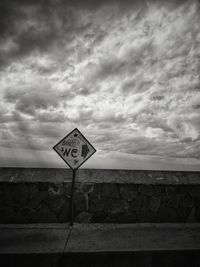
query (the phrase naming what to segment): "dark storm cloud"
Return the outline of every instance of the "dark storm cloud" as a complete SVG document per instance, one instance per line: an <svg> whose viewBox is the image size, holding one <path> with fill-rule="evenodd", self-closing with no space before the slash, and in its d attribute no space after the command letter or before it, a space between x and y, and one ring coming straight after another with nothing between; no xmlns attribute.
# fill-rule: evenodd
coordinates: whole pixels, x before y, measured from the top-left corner
<svg viewBox="0 0 200 267"><path fill-rule="evenodd" d="M11 119L6 123L4 128L1 132L2 136L1 145L4 147L12 147L14 143L16 148L23 148L28 149L39 150L48 149L50 140L60 138L60 131L64 133L64 129L58 125L60 121L59 120L55 121L42 118L37 118L40 119L40 123L34 118L28 118L24 116L24 115L17 111L13 111ZM56 114L51 114L54 115Z"/></svg>
<svg viewBox="0 0 200 267"><path fill-rule="evenodd" d="M43 110L45 110L51 107L55 107L54 108L59 106L59 94L55 91L51 90L50 91L48 87L42 86L41 89L38 85L38 87L27 87L24 89L20 89L16 90L11 89L7 89L4 95L4 99L9 102L15 104L15 110L18 111L32 115L34 115L38 109Z"/></svg>
<svg viewBox="0 0 200 267"><path fill-rule="evenodd" d="M20 1L18 0L10 1L1 1L0 8L0 41L3 46L4 44L5 52L1 57L0 62L2 64L6 64L17 57L23 56L31 52L32 50L37 49L43 51L48 49L62 34L62 28L67 29L66 35L73 31L76 19L74 16L75 13L70 8L81 5L81 1L73 4L73 1ZM14 45L11 48L10 42ZM59 25L56 23L59 22Z"/></svg>
<svg viewBox="0 0 200 267"><path fill-rule="evenodd" d="M74 38L74 34L76 35L85 31L90 24L81 25L77 26L78 14L76 11L88 9L89 11L95 10L101 6L106 5L108 6L113 4L121 6L118 15L128 9L130 5L141 6L145 6L145 1L124 1L120 0L116 1L103 1L98 0L94 1L90 0L84 1L56 0L58 1L44 0L29 1L21 0L6 0L8 1L3 0L0 4L0 43L4 48L0 58L0 66L6 65L13 61L30 53L35 50L42 51L43 53L48 51L52 45L57 45L57 50L62 44L62 39L63 35L68 36L68 42L71 42ZM98 35L97 42L105 35L103 34ZM105 63L105 69L110 68L110 63ZM91 39L92 37L87 33L88 38ZM96 34L102 30L97 29ZM114 71L118 70L118 66L115 70L110 69Z"/></svg>
<svg viewBox="0 0 200 267"><path fill-rule="evenodd" d="M64 33L71 43L74 37L73 34L84 31L85 25L76 26L76 12L74 12L73 8L78 8L82 6L81 2L65 1L37 1L5 1L1 2L0 13L0 44L3 48L3 52L1 53L0 62L1 66L5 65L36 50L43 52L47 52L49 48L56 44L58 50L60 45L62 45L62 39ZM85 3L90 7L90 1Z"/></svg>

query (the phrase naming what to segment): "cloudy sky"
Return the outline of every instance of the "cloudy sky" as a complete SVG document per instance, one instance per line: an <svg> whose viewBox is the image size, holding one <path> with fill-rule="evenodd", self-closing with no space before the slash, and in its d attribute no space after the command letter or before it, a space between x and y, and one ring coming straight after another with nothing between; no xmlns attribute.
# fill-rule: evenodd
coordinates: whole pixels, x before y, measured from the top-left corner
<svg viewBox="0 0 200 267"><path fill-rule="evenodd" d="M159 169L200 170L200 3L196 1L129 1L115 0L102 1L32 0L2 0L0 4L0 156L1 166L65 167L65 164L51 148L69 132L76 127L86 136L98 151L83 167L96 168Z"/></svg>

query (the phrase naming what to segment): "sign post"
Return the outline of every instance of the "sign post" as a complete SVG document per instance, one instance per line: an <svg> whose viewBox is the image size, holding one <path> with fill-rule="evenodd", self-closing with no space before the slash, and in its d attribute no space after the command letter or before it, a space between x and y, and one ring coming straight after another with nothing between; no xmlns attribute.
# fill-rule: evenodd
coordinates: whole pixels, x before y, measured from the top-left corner
<svg viewBox="0 0 200 267"><path fill-rule="evenodd" d="M70 224L71 226L73 225L74 211L74 191L75 183L76 171L75 169L71 170L73 171L72 183L71 188L71 208L70 212L71 212Z"/></svg>
<svg viewBox="0 0 200 267"><path fill-rule="evenodd" d="M96 152L96 150L77 128L76 128L72 131L54 146L53 148L58 154L67 164L72 170L73 174L72 176L71 195L71 218L70 222L71 226L73 225L74 209L74 190L76 174L76 170L86 161Z"/></svg>

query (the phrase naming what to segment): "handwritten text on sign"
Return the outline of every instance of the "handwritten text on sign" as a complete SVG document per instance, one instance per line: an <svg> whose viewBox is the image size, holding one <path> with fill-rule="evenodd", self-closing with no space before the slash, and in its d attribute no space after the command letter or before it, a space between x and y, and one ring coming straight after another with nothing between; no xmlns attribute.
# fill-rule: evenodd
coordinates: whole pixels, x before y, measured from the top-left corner
<svg viewBox="0 0 200 267"><path fill-rule="evenodd" d="M90 144L88 140L84 137L78 129L74 129L71 133L61 140L59 143L54 146L54 149L62 158L72 169L76 169L77 168L85 162L90 156L96 152L95 148Z"/></svg>

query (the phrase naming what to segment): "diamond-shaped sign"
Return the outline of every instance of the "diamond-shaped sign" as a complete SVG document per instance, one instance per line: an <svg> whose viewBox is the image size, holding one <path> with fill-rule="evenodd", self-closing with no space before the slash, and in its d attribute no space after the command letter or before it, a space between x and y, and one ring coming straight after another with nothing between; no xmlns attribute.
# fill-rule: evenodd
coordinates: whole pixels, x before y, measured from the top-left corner
<svg viewBox="0 0 200 267"><path fill-rule="evenodd" d="M54 146L53 148L59 155L68 165L69 167L73 169L77 169L96 152L96 150L77 128L76 128L71 132Z"/></svg>

